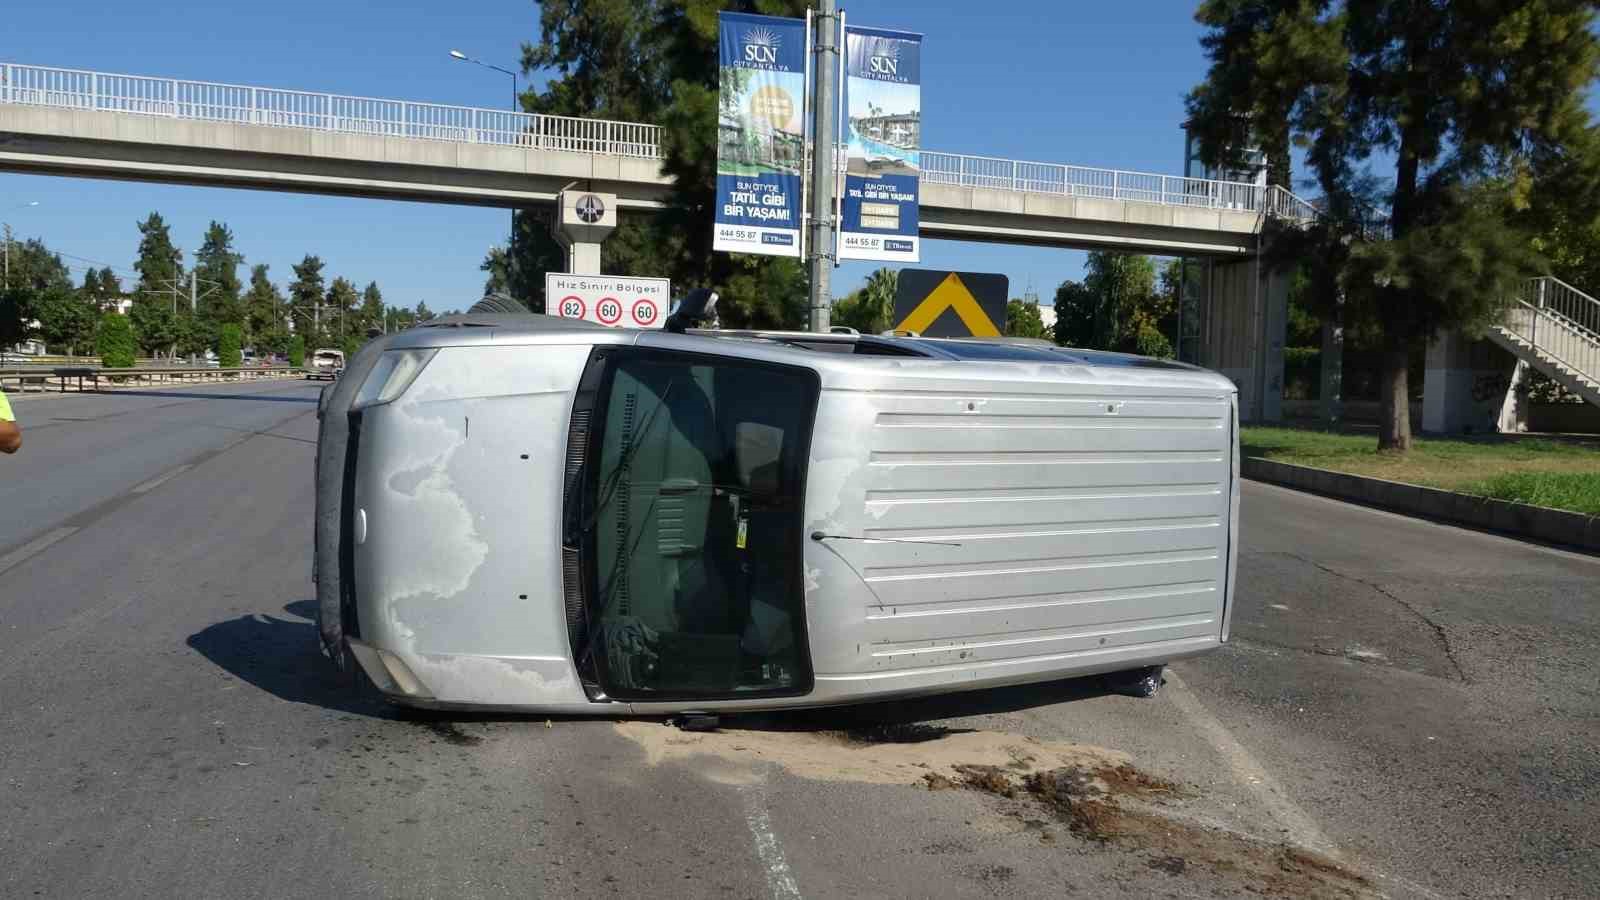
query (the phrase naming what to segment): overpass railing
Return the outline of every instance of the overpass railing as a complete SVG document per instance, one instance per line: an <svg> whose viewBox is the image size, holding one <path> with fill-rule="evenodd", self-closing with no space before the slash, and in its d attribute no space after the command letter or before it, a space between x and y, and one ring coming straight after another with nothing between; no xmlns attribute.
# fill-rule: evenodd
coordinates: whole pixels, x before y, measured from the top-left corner
<svg viewBox="0 0 1600 900"><path fill-rule="evenodd" d="M1307 219L1315 217L1313 205L1278 187L1235 182L928 151L921 152L922 179L930 183L1180 206L1262 212L1286 218Z"/></svg>
<svg viewBox="0 0 1600 900"><path fill-rule="evenodd" d="M0 65L0 103L7 103L355 134L496 145L654 159L660 157L660 127L655 125L373 98L5 63ZM1312 205L1279 188L1244 183L926 151L921 152L922 178L931 183L1218 209L1237 209L1296 219L1314 218Z"/></svg>
<svg viewBox="0 0 1600 900"><path fill-rule="evenodd" d="M364 135L487 144L649 158L659 157L659 127L653 125L363 97L33 66L7 63L0 66L0 103L9 103Z"/></svg>

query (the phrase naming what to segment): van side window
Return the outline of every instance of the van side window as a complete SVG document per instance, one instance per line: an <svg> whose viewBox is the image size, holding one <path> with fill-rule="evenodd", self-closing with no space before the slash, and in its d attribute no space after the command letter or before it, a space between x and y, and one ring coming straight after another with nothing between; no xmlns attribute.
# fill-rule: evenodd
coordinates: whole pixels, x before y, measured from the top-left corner
<svg viewBox="0 0 1600 900"><path fill-rule="evenodd" d="M810 689L809 655L804 645L804 612L800 563L804 478L817 393L816 376L808 370L664 353L619 354L601 389L598 429L590 435L594 463L586 471L588 619L595 632L587 643L607 694L621 698L719 697L801 692Z"/></svg>

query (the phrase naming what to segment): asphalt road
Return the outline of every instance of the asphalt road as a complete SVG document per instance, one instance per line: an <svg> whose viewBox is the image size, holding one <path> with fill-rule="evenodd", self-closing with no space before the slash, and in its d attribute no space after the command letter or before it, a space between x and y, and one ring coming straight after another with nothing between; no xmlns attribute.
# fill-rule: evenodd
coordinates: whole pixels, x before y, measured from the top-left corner
<svg viewBox="0 0 1600 900"><path fill-rule="evenodd" d="M309 582L315 388L296 382L17 401L27 443L0 472L0 896L372 897L634 895L745 897L1386 895L1393 896L1595 896L1600 880L1600 560L1247 483L1234 640L1224 651L1175 666L1156 700L1125 699L1082 681L824 713L737 720L718 735L689 735L655 723L400 715L342 684L316 649ZM1021 763L1048 750L1131 764L1111 827L1068 814L1004 779L989 789L930 790L923 778L956 762Z"/></svg>

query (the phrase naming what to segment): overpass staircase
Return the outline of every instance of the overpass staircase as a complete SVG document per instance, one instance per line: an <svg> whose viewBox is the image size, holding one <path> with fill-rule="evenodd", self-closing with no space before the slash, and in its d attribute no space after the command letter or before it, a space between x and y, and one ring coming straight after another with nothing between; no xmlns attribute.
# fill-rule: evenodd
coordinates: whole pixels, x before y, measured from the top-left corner
<svg viewBox="0 0 1600 900"><path fill-rule="evenodd" d="M1502 323L1489 329L1487 337L1539 372L1590 404L1600 407L1600 301L1551 276L1527 280L1509 307Z"/></svg>

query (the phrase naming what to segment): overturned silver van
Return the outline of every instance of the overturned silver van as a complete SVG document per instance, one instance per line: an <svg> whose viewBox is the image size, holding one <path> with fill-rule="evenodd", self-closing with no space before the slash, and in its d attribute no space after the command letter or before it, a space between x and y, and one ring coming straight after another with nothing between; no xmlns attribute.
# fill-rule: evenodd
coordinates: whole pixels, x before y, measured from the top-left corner
<svg viewBox="0 0 1600 900"><path fill-rule="evenodd" d="M405 705L607 715L768 709L826 705L1108 673L1145 677L1163 663L1215 649L1228 638L1238 511L1238 440L1235 387L1222 376L1182 364L1039 345L846 334L630 331L541 316L464 315L373 341L323 393L318 453L316 562L322 641L333 658L353 662L387 696Z"/></svg>

